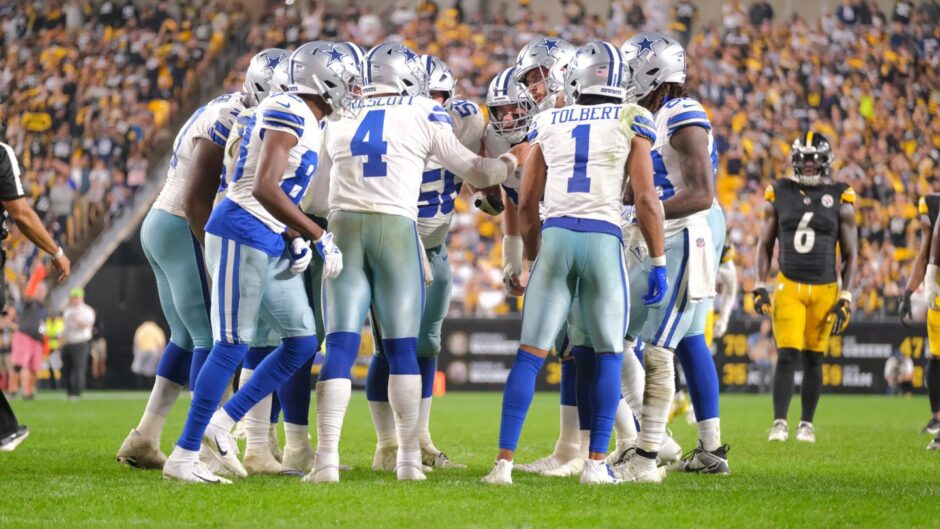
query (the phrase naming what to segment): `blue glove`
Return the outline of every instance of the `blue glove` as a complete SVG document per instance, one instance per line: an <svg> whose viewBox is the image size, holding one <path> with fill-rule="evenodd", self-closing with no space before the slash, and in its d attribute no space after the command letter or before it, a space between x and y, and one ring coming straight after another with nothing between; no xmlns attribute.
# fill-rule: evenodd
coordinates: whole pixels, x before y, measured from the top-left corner
<svg viewBox="0 0 940 529"><path fill-rule="evenodd" d="M648 290L646 294L642 296L645 305L653 305L659 303L664 297L668 289L667 272L666 266L652 266L649 272L648 279Z"/></svg>

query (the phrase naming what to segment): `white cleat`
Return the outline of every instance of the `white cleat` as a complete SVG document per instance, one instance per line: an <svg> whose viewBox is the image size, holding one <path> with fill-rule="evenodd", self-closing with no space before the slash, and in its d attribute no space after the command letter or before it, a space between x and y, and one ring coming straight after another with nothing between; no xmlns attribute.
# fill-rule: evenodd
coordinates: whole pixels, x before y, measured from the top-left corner
<svg viewBox="0 0 940 529"><path fill-rule="evenodd" d="M212 473L201 461L183 460L174 457L171 453L163 468L163 476L165 480L172 481L179 481L187 483L214 484L231 484L231 481Z"/></svg>
<svg viewBox="0 0 940 529"><path fill-rule="evenodd" d="M580 443L563 443L560 441L556 442L554 453L548 456L537 460L531 463L523 464L513 467L521 472L535 473L541 474L546 471L550 471L560 468L573 459L578 459L582 457Z"/></svg>
<svg viewBox="0 0 940 529"><path fill-rule="evenodd" d="M928 450L940 450L940 435L934 439L928 444L927 449Z"/></svg>
<svg viewBox="0 0 940 529"><path fill-rule="evenodd" d="M247 430L245 424L245 420L243 419L237 423L232 433L233 438L237 440L247 440Z"/></svg>
<svg viewBox="0 0 940 529"><path fill-rule="evenodd" d="M481 479L481 483L493 485L512 485L512 478L513 462L509 460L498 459L495 463L492 469L488 475Z"/></svg>
<svg viewBox="0 0 940 529"><path fill-rule="evenodd" d="M585 460L579 457L580 458L573 459L567 462L563 465L555 469L548 470L538 473L542 476L549 477L568 477L580 475L582 473Z"/></svg>
<svg viewBox="0 0 940 529"><path fill-rule="evenodd" d="M804 421L800 421L798 425L796 436L797 441L811 443L815 443L816 441L815 429L812 423Z"/></svg>
<svg viewBox="0 0 940 529"><path fill-rule="evenodd" d="M582 471L580 475L580 483L590 485L612 485L622 483L622 480L616 476L610 466L604 460L598 461L588 459L584 461Z"/></svg>
<svg viewBox="0 0 940 529"><path fill-rule="evenodd" d="M789 435L786 421L781 419L774 420L774 422L768 436L768 442L784 442L788 440Z"/></svg>
<svg viewBox="0 0 940 529"><path fill-rule="evenodd" d="M116 457L117 461L132 467L144 469L162 469L167 459L167 455L163 454L158 445L145 438L136 430L136 429L132 429L122 444Z"/></svg>
<svg viewBox="0 0 940 529"><path fill-rule="evenodd" d="M322 458L328 461L336 461L336 464L328 463L320 464L320 457L315 457L314 467L307 475L303 477L302 481L309 483L336 483L340 481L340 471L338 461L338 455L334 454L330 457Z"/></svg>
<svg viewBox="0 0 940 529"><path fill-rule="evenodd" d="M210 423L203 437L203 446L207 448L210 456L217 463L224 467L235 476L240 477L247 477L248 474L244 467L238 459L236 449L237 445L231 433L222 428Z"/></svg>
<svg viewBox="0 0 940 529"><path fill-rule="evenodd" d="M292 471L296 473L308 473L314 468L315 464L316 454L311 444L307 443L297 447L286 446L283 453L282 465L286 471Z"/></svg>
<svg viewBox="0 0 940 529"><path fill-rule="evenodd" d="M272 424L269 429L268 440L268 445L273 458L280 463L283 459L283 453L279 441L277 431L277 424Z"/></svg>
<svg viewBox="0 0 940 529"><path fill-rule="evenodd" d="M242 464L249 475L279 475L284 473L285 469L271 454L269 449L256 450L251 447L246 449Z"/></svg>
<svg viewBox="0 0 940 529"><path fill-rule="evenodd" d="M683 454L680 446L673 438L671 432L667 430L657 454L658 464L661 465L667 465L679 462Z"/></svg>
<svg viewBox="0 0 940 529"><path fill-rule="evenodd" d="M428 445L422 444L421 449L421 454L422 464L426 467L442 469L465 469L466 465L454 462L448 458L448 456L438 449L432 444Z"/></svg>
<svg viewBox="0 0 940 529"><path fill-rule="evenodd" d="M394 471L396 466L397 456L397 445L385 445L377 444L372 465L372 469L376 471Z"/></svg>
<svg viewBox="0 0 940 529"><path fill-rule="evenodd" d="M643 461L643 457L635 454L626 461L611 468L614 474L624 482L647 483L661 483L665 477L666 471L665 467L657 467L654 462Z"/></svg>
<svg viewBox="0 0 940 529"><path fill-rule="evenodd" d="M419 463L409 462L404 462L397 465L396 470L397 480L402 481L422 481L427 479L423 470L424 466Z"/></svg>
<svg viewBox="0 0 940 529"><path fill-rule="evenodd" d="M625 461L635 453L635 442L631 442L630 444L626 444L619 446L612 452L607 457L606 461L610 466L614 466Z"/></svg>

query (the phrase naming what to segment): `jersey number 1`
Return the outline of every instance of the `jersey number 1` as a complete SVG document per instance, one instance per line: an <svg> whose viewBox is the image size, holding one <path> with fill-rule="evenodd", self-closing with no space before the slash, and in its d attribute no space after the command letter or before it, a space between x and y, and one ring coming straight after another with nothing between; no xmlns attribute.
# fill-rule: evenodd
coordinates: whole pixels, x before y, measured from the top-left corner
<svg viewBox="0 0 940 529"><path fill-rule="evenodd" d="M572 129L571 136L575 141L573 173L572 177L568 179L568 186L567 191L570 193L585 193L590 191L590 180L587 176L587 169L589 154L590 124L581 124Z"/></svg>
<svg viewBox="0 0 940 529"><path fill-rule="evenodd" d="M388 143L383 139L385 110L372 110L365 115L354 135L351 142L350 151L353 156L366 156L363 166L363 177L383 177L387 175L387 163L383 160L387 153Z"/></svg>
<svg viewBox="0 0 940 529"><path fill-rule="evenodd" d="M794 235L794 249L801 254L806 254L812 251L815 241L815 230L809 225L814 213L812 212L805 212L801 218Z"/></svg>

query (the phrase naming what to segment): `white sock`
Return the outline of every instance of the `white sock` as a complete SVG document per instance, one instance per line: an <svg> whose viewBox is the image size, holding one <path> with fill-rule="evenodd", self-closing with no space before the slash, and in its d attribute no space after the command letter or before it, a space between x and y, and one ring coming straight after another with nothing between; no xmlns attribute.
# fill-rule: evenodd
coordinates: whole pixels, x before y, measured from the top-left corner
<svg viewBox="0 0 940 529"><path fill-rule="evenodd" d="M397 446L397 442L395 417L389 402L385 401L368 401L372 418L376 433L378 446Z"/></svg>
<svg viewBox="0 0 940 529"><path fill-rule="evenodd" d="M285 440L285 450L293 450L302 449L305 445L309 445L310 441L309 434L309 426L284 422Z"/></svg>
<svg viewBox="0 0 940 529"><path fill-rule="evenodd" d="M580 443L580 447L579 454L584 459L588 458L589 453L590 449L590 430L579 430Z"/></svg>
<svg viewBox="0 0 940 529"><path fill-rule="evenodd" d="M621 391L623 398L629 406L633 413L638 417L642 414L643 402L643 396L645 384L645 374L644 369L634 351L636 341L624 340L624 350L623 361L621 369Z"/></svg>
<svg viewBox="0 0 940 529"><path fill-rule="evenodd" d="M581 442L580 431L580 427L577 406L572 406L560 405L560 430L559 437L554 449L553 455L559 459L564 461L568 461L577 458L579 454Z"/></svg>
<svg viewBox="0 0 940 529"><path fill-rule="evenodd" d="M235 422L223 408L218 408L210 420L210 425L224 430L227 432L231 432L235 426Z"/></svg>
<svg viewBox="0 0 940 529"><path fill-rule="evenodd" d="M199 451L193 451L185 449L176 444L171 454L170 458L177 460L194 462L199 460Z"/></svg>
<svg viewBox="0 0 940 529"><path fill-rule="evenodd" d="M616 413L614 425L616 437L616 445L618 449L632 445L636 442L637 434L636 426L631 408L624 399L620 399Z"/></svg>
<svg viewBox="0 0 940 529"><path fill-rule="evenodd" d="M710 452L716 450L721 446L720 427L720 420L718 417L698 422L699 438L704 449Z"/></svg>
<svg viewBox="0 0 940 529"><path fill-rule="evenodd" d="M318 382L316 386L317 434L317 463L319 468L339 465L339 457L338 450L343 422L351 396L351 379L337 378Z"/></svg>
<svg viewBox="0 0 940 529"><path fill-rule="evenodd" d="M269 443L270 417L272 401L270 394L255 405L246 413L244 418L246 435L246 450L249 449L269 450Z"/></svg>
<svg viewBox="0 0 940 529"><path fill-rule="evenodd" d="M673 352L664 348L648 344L644 355L646 371L646 380L640 431L638 435L637 448L649 452L655 453L659 450L668 419L669 412L675 392L674 369L674 356Z"/></svg>
<svg viewBox="0 0 940 529"><path fill-rule="evenodd" d="M143 415L136 429L144 438L159 446L162 430L166 417L182 390L183 386L161 376L157 376Z"/></svg>
<svg viewBox="0 0 940 529"><path fill-rule="evenodd" d="M420 435L420 443L422 447L434 452L440 452L434 445L430 435L429 426L432 402L432 397L427 398L422 398L420 402L418 423Z"/></svg>
<svg viewBox="0 0 940 529"><path fill-rule="evenodd" d="M416 453L420 462L420 452L418 420L421 396L421 375L389 375L388 389L389 403L394 412L398 442L398 461L414 461Z"/></svg>

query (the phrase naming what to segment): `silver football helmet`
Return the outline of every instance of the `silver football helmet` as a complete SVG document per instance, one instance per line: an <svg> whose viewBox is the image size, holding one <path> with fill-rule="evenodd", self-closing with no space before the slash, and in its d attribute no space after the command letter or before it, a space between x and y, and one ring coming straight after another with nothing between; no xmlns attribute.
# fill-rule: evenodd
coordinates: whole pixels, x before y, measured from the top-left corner
<svg viewBox="0 0 940 529"><path fill-rule="evenodd" d="M533 103L547 108L555 105L548 96L562 92L564 72L578 49L564 39L551 37L538 37L527 44L522 48L517 56L515 67L515 81L525 87L525 92ZM528 73L536 69L539 73L538 80L531 83L527 82Z"/></svg>
<svg viewBox="0 0 940 529"><path fill-rule="evenodd" d="M255 55L250 61L243 85L243 92L247 94L253 107L257 105L271 92L272 87L271 80L276 67L283 62L287 62L291 55L286 49L270 48L262 51Z"/></svg>
<svg viewBox="0 0 940 529"><path fill-rule="evenodd" d="M381 94L395 94L417 96L428 96L428 78L427 73L421 61L421 56L402 44L391 42L386 42L371 49L366 55L362 67L362 95L367 96Z"/></svg>
<svg viewBox="0 0 940 529"><path fill-rule="evenodd" d="M573 104L583 95L596 95L610 97L622 102L626 95L623 78L625 71L624 63L620 50L611 43L599 40L593 41L578 49L577 53L566 69L564 79L564 87L566 104Z"/></svg>
<svg viewBox="0 0 940 529"><path fill-rule="evenodd" d="M496 136L512 144L520 143L525 139L531 119L532 104L529 98L525 96L523 87L515 81L515 68L508 68L495 77L490 83L487 91L486 102L490 118L489 126Z"/></svg>
<svg viewBox="0 0 940 529"><path fill-rule="evenodd" d="M348 108L354 96L352 88L356 75L356 65L350 53L346 50L345 46L323 41L314 41L301 45L290 57L288 72L289 77L288 92L296 94L314 94L323 98L335 113Z"/></svg>
<svg viewBox="0 0 940 529"><path fill-rule="evenodd" d="M424 55L422 58L428 78L428 92L442 92L446 94L443 105L447 108L455 94L456 88L456 80L450 69L440 58L430 55Z"/></svg>
<svg viewBox="0 0 940 529"><path fill-rule="evenodd" d="M670 36L659 33L641 33L626 41L621 47L623 57L626 62L630 75L625 77L628 99L638 101L644 98L663 83L671 83L684 84L686 77L686 54L681 44Z"/></svg>
<svg viewBox="0 0 940 529"><path fill-rule="evenodd" d="M281 62L276 66L270 81L271 88L269 94L288 92L289 78L289 59Z"/></svg>

